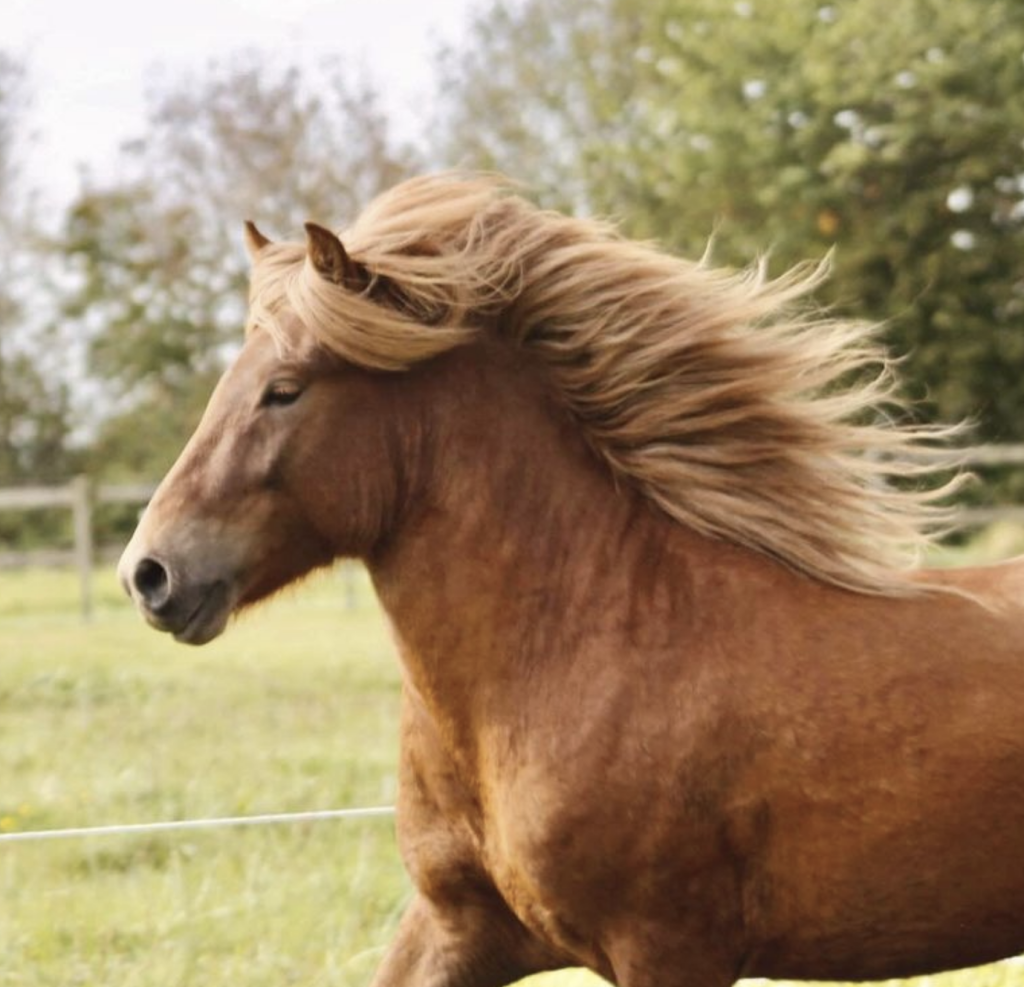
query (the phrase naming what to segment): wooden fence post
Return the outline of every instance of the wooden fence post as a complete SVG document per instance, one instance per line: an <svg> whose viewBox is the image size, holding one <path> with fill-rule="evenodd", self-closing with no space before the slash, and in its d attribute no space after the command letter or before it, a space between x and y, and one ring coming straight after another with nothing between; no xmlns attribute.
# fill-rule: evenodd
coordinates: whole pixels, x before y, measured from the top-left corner
<svg viewBox="0 0 1024 987"><path fill-rule="evenodd" d="M81 475L74 478L71 482L75 565L79 573L82 619L87 622L91 619L93 610L92 583L94 563L94 555L92 525L92 506L91 485L88 477Z"/></svg>

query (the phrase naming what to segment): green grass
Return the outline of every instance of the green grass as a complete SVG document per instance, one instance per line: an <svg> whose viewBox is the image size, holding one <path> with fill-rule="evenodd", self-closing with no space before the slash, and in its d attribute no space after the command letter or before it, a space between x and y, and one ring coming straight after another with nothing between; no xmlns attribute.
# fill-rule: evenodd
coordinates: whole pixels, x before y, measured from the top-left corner
<svg viewBox="0 0 1024 987"><path fill-rule="evenodd" d="M7 831L391 803L394 797L398 671L384 626L363 584L355 610L344 609L342 584L334 574L239 621L227 636L206 649L187 649L150 630L122 603L110 577L100 576L97 616L84 626L74 612L74 581L60 572L0 577L0 828ZM0 845L0 984L365 984L409 891L396 854L389 819L147 836L95 837L60 842Z"/></svg>
<svg viewBox="0 0 1024 987"><path fill-rule="evenodd" d="M77 587L73 574L60 572L0 573L0 831L42 829L391 803L394 799L399 671L386 627L363 576L357 579L354 608L345 607L346 585L333 572L241 619L206 649L188 649L146 628L123 600L110 571L96 574L94 619L85 625L77 615ZM0 844L0 987L187 987L367 984L410 891L394 845L392 822L387 818L139 836L93 837L52 842ZM946 979L949 987L1024 984L1018 967L1006 964ZM575 971L544 977L550 987L593 987L596 978Z"/></svg>

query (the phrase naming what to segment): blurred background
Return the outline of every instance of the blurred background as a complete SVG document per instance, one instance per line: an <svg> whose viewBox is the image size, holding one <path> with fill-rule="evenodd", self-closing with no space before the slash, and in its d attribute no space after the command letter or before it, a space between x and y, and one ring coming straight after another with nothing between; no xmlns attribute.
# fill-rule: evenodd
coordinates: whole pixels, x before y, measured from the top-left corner
<svg viewBox="0 0 1024 987"><path fill-rule="evenodd" d="M177 455L242 334L247 267L240 224L251 217L272 238L296 237L307 218L341 229L376 192L422 171L461 166L504 171L546 206L618 219L626 233L698 258L712 237L714 262L742 266L767 253L772 274L834 250L835 274L820 299L843 315L881 322L922 420L971 420L970 444L992 445L967 496L973 506L1024 502L1024 224L1024 5L1016 0L380 0L184 0L157 6L105 0L3 0L0 44L0 831L380 802L393 797L397 671L388 636L360 572L335 573L244 621L210 650L187 653L140 626L98 558L124 543L147 492ZM0 984L365 983L408 893L386 823L359 827L0 849ZM1004 525L979 536L988 557L1024 547L1017 528ZM38 565L81 549L86 524L86 572ZM973 983L1024 982L1006 965L975 976Z"/></svg>
<svg viewBox="0 0 1024 987"><path fill-rule="evenodd" d="M618 218L627 233L699 257L713 234L715 261L740 266L767 252L773 273L835 249L835 276L822 299L842 314L881 321L923 418L974 421L973 442L1024 442L1024 6L1009 1L941 3L936 0L736 0L558 0L500 3L293 3L186 0L155 13L105 0L86 9L62 0L13 0L0 27L0 486L61 482L81 472L96 481L158 479L175 456L241 333L246 275L240 222L253 217L272 237L294 237L306 218L342 228L376 191L423 170L458 166L502 170L548 206ZM50 533L64 515L0 513L0 545L17 548ZM1024 495L1010 470L984 484Z"/></svg>

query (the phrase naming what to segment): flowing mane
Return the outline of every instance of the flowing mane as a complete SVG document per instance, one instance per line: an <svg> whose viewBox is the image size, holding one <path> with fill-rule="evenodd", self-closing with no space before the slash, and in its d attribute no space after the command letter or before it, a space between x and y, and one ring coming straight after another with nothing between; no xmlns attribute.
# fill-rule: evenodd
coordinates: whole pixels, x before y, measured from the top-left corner
<svg viewBox="0 0 1024 987"><path fill-rule="evenodd" d="M740 272L716 270L623 238L606 224L539 210L496 179L445 175L410 180L377 198L342 236L347 249L376 279L360 295L320 278L306 258L306 244L269 244L253 271L250 324L274 330L282 307L289 306L323 345L357 365L396 372L465 343L481 332L499 332L542 360L592 446L618 478L631 482L677 522L770 555L808 576L860 592L899 595L923 590L912 571L921 550L949 518L937 501L954 486L930 480L944 461L934 446L956 430L908 424L890 362L869 325L829 318L802 301L827 275L827 264L803 265L772 281L761 266Z"/></svg>

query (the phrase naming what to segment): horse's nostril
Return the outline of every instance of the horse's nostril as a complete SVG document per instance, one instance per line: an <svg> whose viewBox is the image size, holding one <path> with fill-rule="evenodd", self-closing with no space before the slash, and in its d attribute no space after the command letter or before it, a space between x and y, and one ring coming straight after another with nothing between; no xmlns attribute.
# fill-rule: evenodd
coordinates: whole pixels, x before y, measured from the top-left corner
<svg viewBox="0 0 1024 987"><path fill-rule="evenodd" d="M151 558L144 558L137 564L133 576L133 585L138 595L148 608L152 610L159 609L168 599L170 595L170 576L165 567L159 562Z"/></svg>

